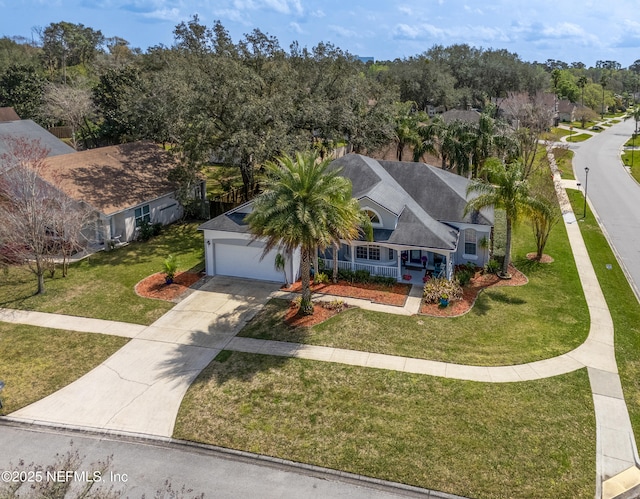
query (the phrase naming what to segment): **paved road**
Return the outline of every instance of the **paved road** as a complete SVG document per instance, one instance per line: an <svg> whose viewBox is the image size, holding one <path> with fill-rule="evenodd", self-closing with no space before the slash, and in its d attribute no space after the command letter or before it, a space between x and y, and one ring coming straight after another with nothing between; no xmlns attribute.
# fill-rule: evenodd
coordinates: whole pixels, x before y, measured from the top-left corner
<svg viewBox="0 0 640 499"><path fill-rule="evenodd" d="M204 493L206 498L249 498L253 497L290 499L309 498L389 499L404 497L456 498L454 496L435 493L412 488L400 489L388 485L357 483L349 477L343 478L320 470L298 469L294 466L262 461L256 458L229 455L222 452L200 448L196 449L180 445L140 440L128 440L110 436L60 431L44 427L18 427L0 424L0 440L2 444L0 455L0 472L10 469L28 470L28 463L51 465L56 462L55 456L58 452L63 455L70 449L69 444L73 440L73 448L78 449L81 457L86 456L77 470L93 472L95 468L90 465L114 456L109 471L115 473L113 482L109 473L102 474L108 488L112 483L115 490L124 492L122 497L139 498L144 494L148 497L155 497L156 491L163 489L165 480L170 480L173 488L179 490L185 483L194 492L184 495L185 499ZM19 459L23 459L27 465L16 468Z"/></svg>
<svg viewBox="0 0 640 499"><path fill-rule="evenodd" d="M584 142L569 146L575 151L574 166L577 177L584 187L585 177L585 167L589 167L587 193L589 201L596 211L631 280L637 296L640 288L640 187L629 174L619 159L622 147L635 129L635 120L628 120L612 127ZM640 165L640 149L636 158ZM609 262L602 262L603 266Z"/></svg>

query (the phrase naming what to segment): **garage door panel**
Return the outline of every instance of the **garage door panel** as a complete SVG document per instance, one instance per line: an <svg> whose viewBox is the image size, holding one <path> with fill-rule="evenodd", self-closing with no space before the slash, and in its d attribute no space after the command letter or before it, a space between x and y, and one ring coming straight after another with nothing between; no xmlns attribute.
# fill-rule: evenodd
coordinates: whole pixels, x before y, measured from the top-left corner
<svg viewBox="0 0 640 499"><path fill-rule="evenodd" d="M283 273L274 269L274 262L277 251L271 251L261 260L263 249L259 247L242 244L237 245L216 243L214 247L214 257L215 273L219 275L233 276L272 281L283 282Z"/></svg>

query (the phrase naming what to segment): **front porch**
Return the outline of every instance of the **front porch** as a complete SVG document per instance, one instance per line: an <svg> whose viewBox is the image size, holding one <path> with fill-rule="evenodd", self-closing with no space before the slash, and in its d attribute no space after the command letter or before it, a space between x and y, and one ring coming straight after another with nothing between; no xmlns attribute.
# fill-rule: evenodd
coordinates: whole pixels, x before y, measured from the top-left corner
<svg viewBox="0 0 640 499"><path fill-rule="evenodd" d="M425 275L452 278L454 265L453 253L444 254L425 249L412 249L404 250L386 246L369 244L370 245L343 245L338 252L338 259L337 264L339 270L366 271L373 275L393 278L400 282L420 283ZM319 255L319 267L329 274L333 266L332 248ZM411 275L410 279L404 278Z"/></svg>

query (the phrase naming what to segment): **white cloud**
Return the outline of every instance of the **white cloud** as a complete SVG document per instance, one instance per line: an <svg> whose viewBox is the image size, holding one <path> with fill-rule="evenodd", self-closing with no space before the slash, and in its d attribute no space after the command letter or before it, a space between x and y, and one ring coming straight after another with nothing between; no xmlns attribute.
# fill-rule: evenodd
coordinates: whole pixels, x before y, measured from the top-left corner
<svg viewBox="0 0 640 499"><path fill-rule="evenodd" d="M261 9L270 10L283 14L290 14L303 15L303 8L300 0L234 0L233 4L236 9L241 10L257 10Z"/></svg>
<svg viewBox="0 0 640 499"><path fill-rule="evenodd" d="M482 15L485 13L479 8L473 8L468 5L464 5L464 10L468 13L476 15Z"/></svg>
<svg viewBox="0 0 640 499"><path fill-rule="evenodd" d="M413 9L412 9L408 6L404 5L398 7L398 11L402 14L411 17L413 17L414 13Z"/></svg>
<svg viewBox="0 0 640 499"><path fill-rule="evenodd" d="M220 10L214 10L213 13L215 16L221 19L228 20L242 24L246 26L251 26L252 24L243 13L236 9L224 9Z"/></svg>
<svg viewBox="0 0 640 499"><path fill-rule="evenodd" d="M312 17L321 18L325 17L326 15L323 10L319 9L317 10L310 13L310 14Z"/></svg>
<svg viewBox="0 0 640 499"><path fill-rule="evenodd" d="M290 26L291 30L298 34L302 34L303 32L302 28L301 27L298 23L294 22L290 22L292 23L289 23L289 28Z"/></svg>
<svg viewBox="0 0 640 499"><path fill-rule="evenodd" d="M355 38L359 37L358 33L352 30L350 30L341 26L333 25L329 25L331 26L328 26L329 31L331 31L335 33L340 36L347 38Z"/></svg>
<svg viewBox="0 0 640 499"><path fill-rule="evenodd" d="M151 19L156 19L166 21L177 22L181 21L184 16L181 15L179 9L175 8L168 9L166 8L155 10L156 11L147 12L142 14L143 17Z"/></svg>

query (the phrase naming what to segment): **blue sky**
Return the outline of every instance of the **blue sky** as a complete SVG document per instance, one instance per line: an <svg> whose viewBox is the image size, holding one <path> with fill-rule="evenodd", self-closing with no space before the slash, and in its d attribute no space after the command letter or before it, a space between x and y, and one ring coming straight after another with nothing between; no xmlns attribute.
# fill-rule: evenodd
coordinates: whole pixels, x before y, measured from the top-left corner
<svg viewBox="0 0 640 499"><path fill-rule="evenodd" d="M640 58L640 10L636 1L627 0L570 2L561 0L550 1L488 0L385 0L176 0L0 0L0 35L32 37L32 28L64 20L98 29L107 37L118 36L143 49L159 44L172 45L174 26L196 13L207 26L219 19L236 41L255 28L276 36L285 49L295 39L303 46L312 47L321 41L330 42L354 54L383 60L420 54L435 44L465 43L482 48L504 48L519 55L525 61L557 59L567 62L580 61L591 67L598 60L616 60L625 67Z"/></svg>

